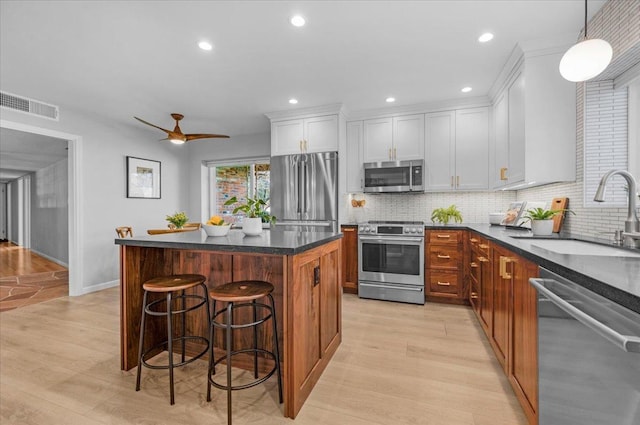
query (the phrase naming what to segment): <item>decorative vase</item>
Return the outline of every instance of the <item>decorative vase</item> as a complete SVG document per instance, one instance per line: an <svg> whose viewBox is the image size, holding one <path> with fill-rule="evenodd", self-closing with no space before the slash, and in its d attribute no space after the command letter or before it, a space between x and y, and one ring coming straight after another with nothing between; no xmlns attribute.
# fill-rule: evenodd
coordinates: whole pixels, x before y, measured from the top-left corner
<svg viewBox="0 0 640 425"><path fill-rule="evenodd" d="M552 218L547 220L532 220L531 224L533 235L538 236L547 236L552 235L553 231L553 227L554 221Z"/></svg>
<svg viewBox="0 0 640 425"><path fill-rule="evenodd" d="M207 225L206 224L202 225L202 227L205 231L206 234L213 237L226 236L229 232L231 225Z"/></svg>
<svg viewBox="0 0 640 425"><path fill-rule="evenodd" d="M255 218L244 218L242 226L242 231L245 235L254 236L262 234L262 220L259 216Z"/></svg>

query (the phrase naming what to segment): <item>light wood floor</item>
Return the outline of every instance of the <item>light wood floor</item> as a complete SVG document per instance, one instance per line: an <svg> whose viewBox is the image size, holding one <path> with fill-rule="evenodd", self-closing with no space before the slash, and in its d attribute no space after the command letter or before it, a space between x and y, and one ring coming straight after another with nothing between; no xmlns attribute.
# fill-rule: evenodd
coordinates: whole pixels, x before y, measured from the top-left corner
<svg viewBox="0 0 640 425"><path fill-rule="evenodd" d="M398 425L407 424L469 425L526 425L525 418L470 309L464 307L433 304L419 306L359 299L345 294L343 306L343 343L294 422L284 418L277 397L275 378L251 389L234 392L234 424L277 424ZM80 297L64 297L2 313L0 324L0 424L191 424L226 424L226 400L224 392L213 388L213 402L206 403L206 362L198 361L176 371L176 404L170 407L168 397L168 379L166 371L143 370L142 391L135 392L135 371L121 372L119 368L119 315L118 289L114 288Z"/></svg>

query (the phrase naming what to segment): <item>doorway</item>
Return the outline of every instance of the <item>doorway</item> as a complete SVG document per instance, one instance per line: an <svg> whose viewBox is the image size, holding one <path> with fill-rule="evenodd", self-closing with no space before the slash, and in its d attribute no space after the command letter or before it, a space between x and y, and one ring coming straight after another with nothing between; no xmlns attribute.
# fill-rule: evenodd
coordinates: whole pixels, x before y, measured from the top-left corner
<svg viewBox="0 0 640 425"><path fill-rule="evenodd" d="M0 119L0 129L6 129L64 140L67 144L67 158L65 163L67 170L67 180L65 186L68 197L66 227L67 254L68 276L68 295L75 296L83 294L82 283L82 255L80 231L82 223L82 216L80 211L81 175L82 140L80 136L39 127ZM48 198L47 203L56 202ZM43 181L48 182L45 176Z"/></svg>

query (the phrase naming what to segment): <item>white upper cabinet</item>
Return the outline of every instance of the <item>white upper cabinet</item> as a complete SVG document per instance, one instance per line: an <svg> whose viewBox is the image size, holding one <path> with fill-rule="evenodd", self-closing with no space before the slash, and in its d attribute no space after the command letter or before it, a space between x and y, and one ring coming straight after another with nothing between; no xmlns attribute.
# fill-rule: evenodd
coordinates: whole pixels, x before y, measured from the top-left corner
<svg viewBox="0 0 640 425"><path fill-rule="evenodd" d="M418 159L424 159L424 114L411 115L364 120L363 129L364 162L388 161Z"/></svg>
<svg viewBox="0 0 640 425"><path fill-rule="evenodd" d="M489 186L489 113L488 107L459 110L456 111L455 190L486 190Z"/></svg>
<svg viewBox="0 0 640 425"><path fill-rule="evenodd" d="M426 136L425 151L425 189L431 191L449 191L454 189L454 179L455 171L451 171L455 168L455 111L444 111L446 112L430 113L425 115L425 132Z"/></svg>
<svg viewBox="0 0 640 425"><path fill-rule="evenodd" d="M549 53L524 55L511 72L511 76L496 97L493 108L494 114L493 174L492 188L518 189L556 182L575 181L576 163L576 91L575 84L563 79L558 71L558 64L562 53Z"/></svg>
<svg viewBox="0 0 640 425"><path fill-rule="evenodd" d="M315 152L338 151L338 115L328 115L322 116L307 118L285 120L281 121L272 121L271 126L271 155L274 156L309 152Z"/></svg>
<svg viewBox="0 0 640 425"><path fill-rule="evenodd" d="M346 138L346 191L349 193L358 192L362 192L363 188L363 165L362 153L363 131L363 121L347 122L346 129L347 133Z"/></svg>
<svg viewBox="0 0 640 425"><path fill-rule="evenodd" d="M426 191L458 191L484 190L488 189L489 153L489 112L487 107L476 108L425 114L425 139Z"/></svg>

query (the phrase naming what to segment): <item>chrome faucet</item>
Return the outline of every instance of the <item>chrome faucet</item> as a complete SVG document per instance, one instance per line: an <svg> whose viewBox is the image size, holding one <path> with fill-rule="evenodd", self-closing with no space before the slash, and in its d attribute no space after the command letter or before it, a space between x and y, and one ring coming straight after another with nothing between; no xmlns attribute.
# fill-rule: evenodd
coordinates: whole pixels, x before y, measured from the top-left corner
<svg viewBox="0 0 640 425"><path fill-rule="evenodd" d="M613 175L620 175L627 181L628 189L628 215L625 221L625 228L622 234L624 238L624 246L640 248L640 222L636 211L638 194L636 181L630 173L624 170L611 170L602 176L593 201L600 202L604 202L605 188L608 181Z"/></svg>

